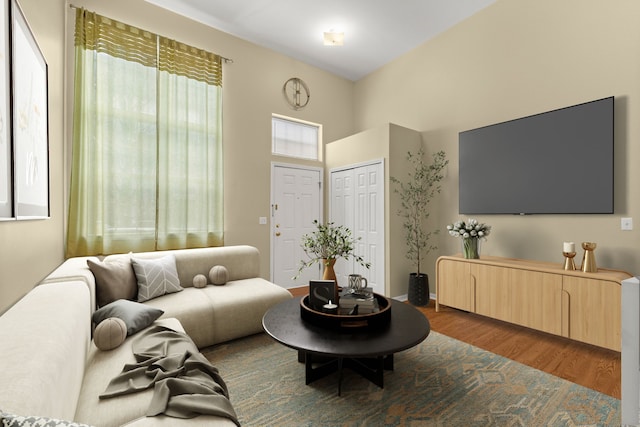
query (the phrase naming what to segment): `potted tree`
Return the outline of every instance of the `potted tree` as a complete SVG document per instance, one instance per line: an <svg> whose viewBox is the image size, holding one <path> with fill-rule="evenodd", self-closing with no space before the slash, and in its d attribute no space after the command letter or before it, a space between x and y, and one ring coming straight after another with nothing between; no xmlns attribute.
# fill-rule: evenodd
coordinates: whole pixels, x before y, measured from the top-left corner
<svg viewBox="0 0 640 427"><path fill-rule="evenodd" d="M439 151L433 154L432 163L427 163L424 159L424 151L421 147L416 154L408 152L407 159L411 166L406 181L401 181L394 177L390 177L390 181L396 185L393 191L400 196L400 207L397 214L403 218L403 227L407 250L407 258L413 261L416 270L410 274L408 298L410 303L420 306L428 305L429 299L429 284L427 274L421 271L421 264L428 253L437 248L430 240L431 236L439 233L438 229L430 231L425 230L426 221L429 216L429 204L435 195L441 192L440 182L443 178L443 170L448 163L444 151Z"/></svg>
<svg viewBox="0 0 640 427"><path fill-rule="evenodd" d="M355 245L359 238L354 238L350 229L342 225L337 226L333 223L321 224L317 219L312 222L316 226L316 230L302 236L301 247L309 259L299 261L300 265L296 279L304 269L321 261L324 267L323 280L336 280L336 287L337 282L333 266L338 258L353 259L362 266L368 269L370 267L370 263L364 261L363 257L355 253Z"/></svg>

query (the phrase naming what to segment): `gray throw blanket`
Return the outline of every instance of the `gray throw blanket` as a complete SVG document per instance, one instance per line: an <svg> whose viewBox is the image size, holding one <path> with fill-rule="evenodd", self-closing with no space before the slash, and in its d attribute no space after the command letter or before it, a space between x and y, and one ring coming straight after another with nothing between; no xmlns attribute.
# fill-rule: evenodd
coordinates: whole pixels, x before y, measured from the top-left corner
<svg viewBox="0 0 640 427"><path fill-rule="evenodd" d="M123 395L154 387L154 394L147 412L147 417L162 414L178 418L192 418L201 414L214 415L229 418L239 426L236 414L229 400L228 389L218 371L198 350L194 343L187 335L159 325L154 325L139 333L132 345L132 349L137 363L125 365L122 372L110 382L104 393L98 396L102 399Z"/></svg>

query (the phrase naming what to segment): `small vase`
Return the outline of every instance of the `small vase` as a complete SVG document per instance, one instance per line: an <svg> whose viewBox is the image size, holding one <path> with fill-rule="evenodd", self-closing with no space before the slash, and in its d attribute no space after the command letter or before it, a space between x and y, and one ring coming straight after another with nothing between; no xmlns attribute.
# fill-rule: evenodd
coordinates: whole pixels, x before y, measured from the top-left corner
<svg viewBox="0 0 640 427"><path fill-rule="evenodd" d="M333 302L337 302L339 298L340 290L334 268L335 263L337 259L331 259L327 260L323 260L324 269L323 276L323 280L333 280L335 283L335 293L334 297Z"/></svg>
<svg viewBox="0 0 640 427"><path fill-rule="evenodd" d="M583 242L582 247L585 251L583 257L581 265L581 270L584 272L597 272L598 270L596 264L595 256L594 252L596 248L597 244L593 242Z"/></svg>
<svg viewBox="0 0 640 427"><path fill-rule="evenodd" d="M337 284L337 280L335 272L334 267L336 260L334 259L331 259L327 260L323 260L324 269L323 276L323 280L332 280L336 281L336 286Z"/></svg>
<svg viewBox="0 0 640 427"><path fill-rule="evenodd" d="M480 259L480 239L476 237L472 237L468 238L462 238L462 247L463 255L465 259Z"/></svg>

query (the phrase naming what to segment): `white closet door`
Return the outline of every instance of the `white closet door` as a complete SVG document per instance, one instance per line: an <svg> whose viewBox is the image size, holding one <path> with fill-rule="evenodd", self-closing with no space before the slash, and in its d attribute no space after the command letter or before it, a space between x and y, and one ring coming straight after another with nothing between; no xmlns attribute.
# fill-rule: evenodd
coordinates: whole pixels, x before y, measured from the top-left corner
<svg viewBox="0 0 640 427"><path fill-rule="evenodd" d="M354 232L355 216L355 198L354 177L353 170L350 169L346 170L336 171L331 173L330 203L330 217L329 221L333 222L337 225L344 225ZM347 261L343 259L339 259L334 267L338 284L345 287L348 282L347 275L353 273L351 261Z"/></svg>
<svg viewBox="0 0 640 427"><path fill-rule="evenodd" d="M339 285L346 285L348 281L348 275L354 273L360 274L367 278L369 286L377 293L385 295L384 269L384 166L381 160L370 164L360 165L331 171L330 202L330 221L338 225L345 225L351 230L355 238L360 238L357 245L357 253L372 265L368 270L353 261L340 260L335 266Z"/></svg>

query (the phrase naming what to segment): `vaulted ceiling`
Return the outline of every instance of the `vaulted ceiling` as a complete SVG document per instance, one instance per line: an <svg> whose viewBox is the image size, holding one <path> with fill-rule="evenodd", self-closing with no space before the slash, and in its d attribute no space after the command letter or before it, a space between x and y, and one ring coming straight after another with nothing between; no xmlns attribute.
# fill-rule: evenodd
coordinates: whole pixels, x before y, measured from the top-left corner
<svg viewBox="0 0 640 427"><path fill-rule="evenodd" d="M495 0L313 0L145 0L157 5L253 43L260 45L354 81L363 77L493 3ZM344 32L344 46L323 45L323 32Z"/></svg>

